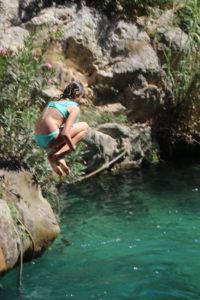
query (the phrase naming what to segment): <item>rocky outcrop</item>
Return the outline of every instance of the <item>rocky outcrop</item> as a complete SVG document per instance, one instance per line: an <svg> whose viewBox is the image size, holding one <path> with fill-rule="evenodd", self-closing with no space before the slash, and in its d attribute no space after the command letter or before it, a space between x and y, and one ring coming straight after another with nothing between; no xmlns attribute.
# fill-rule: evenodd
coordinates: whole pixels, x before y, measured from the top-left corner
<svg viewBox="0 0 200 300"><path fill-rule="evenodd" d="M39 255L52 243L59 233L59 225L49 203L43 198L39 186L34 182L32 174L26 171L21 171L19 172L0 170L0 228L0 276L16 265L22 255L24 261L29 260Z"/></svg>
<svg viewBox="0 0 200 300"><path fill-rule="evenodd" d="M145 27L147 32L152 40L155 49L157 50L157 54L162 63L166 62L165 56L171 53L171 57L173 60L176 59L176 55L186 47L188 47L189 38L187 34L178 26L177 21L177 17L174 10L170 9L165 11L158 9L154 9L153 13L152 18L147 19L140 19L140 24Z"/></svg>
<svg viewBox="0 0 200 300"><path fill-rule="evenodd" d="M173 60L174 66L181 50L187 47L188 36L180 27L176 21L176 12L172 9L163 10L154 8L151 16L146 17L142 16L132 21L127 21L123 19L110 19L104 14L96 9L87 7L82 4L78 5L70 1L32 0L21 1L15 0L11 2L0 0L0 16L2 21L0 28L0 49L9 47L13 51L24 45L24 41L30 31L34 31L36 35L36 42L35 49L37 56L44 52L46 62L51 63L56 71L55 77L51 79L51 85L43 91L45 97L55 96L65 87L66 83L72 80L82 81L86 89L85 104L92 104L110 112L119 113L119 109L126 114L131 122L155 124L154 120L163 113L174 99L169 77L167 77L162 67L162 63L166 62L166 55L171 51L167 61Z"/></svg>
<svg viewBox="0 0 200 300"><path fill-rule="evenodd" d="M35 50L39 56L44 50L46 62L51 63L55 69L56 73L51 85L43 91L46 98L57 95L65 86L67 82L75 79L83 83L87 91L84 100L85 104L94 104L103 110L119 114L121 112L127 115L131 121L143 123L153 119L162 111L171 96L171 89L160 63L163 59L163 52L170 50L175 53L187 45L187 34L183 32L179 26L174 26L173 22L174 14L173 10L155 10L151 18L141 17L132 22L121 19L110 19L104 14L96 9L77 5L67 1L61 6L62 1L55 1L53 6L52 1L37 0L19 1L15 0L7 6L5 0L0 0L2 4L2 9L0 13L5 20L4 29L0 27L0 47L9 47L14 51L23 45L29 31L36 32L36 41ZM100 158L100 154L107 153L106 157L111 158L115 151L106 147L112 137L101 135L98 128L98 135L93 130L92 137L100 147L90 143L92 149L96 149L96 160L105 161L105 157ZM119 149L119 143L114 140L113 145L117 143Z"/></svg>
<svg viewBox="0 0 200 300"><path fill-rule="evenodd" d="M97 105L111 104L116 102L120 102L130 111L135 111L135 107L140 101L142 103L138 110L142 112L146 102L142 100L145 98L155 109L151 110L149 116L147 108L143 116L140 112L139 121L144 121L149 118L155 113L157 108L161 107L163 102L164 97L162 72L157 55L150 42L150 38L142 27L133 22L127 22L123 20L110 20L102 13L92 8L84 7L77 11L76 5L62 7L64 8L57 8L53 7L43 10L35 17L25 24L24 27L29 30L40 30L39 38L47 41L50 45L46 52L46 59L52 63L57 71L57 75L55 81L55 85L62 87L69 81L75 78L84 83L86 87L93 85L95 88L95 98L93 93L92 101ZM106 86L111 87L113 91L117 91L117 94L112 92L106 95L104 87ZM54 40L50 42L50 37ZM129 96L127 98L127 88ZM51 27L51 33L48 32Z"/></svg>
<svg viewBox="0 0 200 300"><path fill-rule="evenodd" d="M1 34L0 44L0 48L3 49L8 48L15 52L18 49L22 47L23 47L25 39L29 36L29 32L26 30L20 27L16 26L17 27L11 27Z"/></svg>
<svg viewBox="0 0 200 300"><path fill-rule="evenodd" d="M152 142L151 132L151 128L144 124L136 124L129 127L116 124L112 123L107 123L100 126L96 129L90 129L85 141L89 146L90 151L88 158L86 154L85 158L88 162L87 166L89 171L93 171L117 157L121 152L125 150L126 152L122 159L118 162L118 166L122 167L126 166L136 167L140 166L143 162L147 161L152 152L158 153L158 146Z"/></svg>
<svg viewBox="0 0 200 300"><path fill-rule="evenodd" d="M52 4L49 1L29 1L23 4L23 12L28 11L28 7L34 4L35 12L31 17L23 17L18 14L19 22L17 27L12 26L11 20L8 35L0 29L0 47L9 47L14 50L21 45L30 30L37 32L37 48L40 53L40 48L46 46L46 60L52 64L56 70L56 76L54 79L54 84L55 90L64 88L66 83L74 79L81 81L87 89L87 93L86 98L89 99L97 105L105 105L119 102L124 105L129 113L129 117L137 121L143 122L151 118L161 109L166 99L166 95L169 96L169 89L166 84L157 53L151 44L151 36L148 32L163 30L161 23L158 29L155 23L151 24L147 23L147 27L135 22L127 22L124 20L111 20L102 13L95 9L83 6L80 8L76 5L66 1L64 6L43 8ZM175 40L169 32L168 36L176 42L178 48L177 34ZM14 1L12 11L16 10L16 6ZM106 93L106 86L110 87L109 93ZM15 11L13 18L18 13ZM16 41L12 38L16 35ZM166 22L165 17L162 22Z"/></svg>
<svg viewBox="0 0 200 300"><path fill-rule="evenodd" d="M6 4L5 0L1 0L1 8L0 15L5 19L4 26L0 28L0 48L9 47L14 51L23 44L28 32L32 30L37 33L37 50L39 54L42 48L46 47L45 59L52 64L56 70L56 75L49 92L56 94L59 89L63 89L67 82L75 79L83 82L87 90L85 102L91 101L96 105L106 105L120 102L125 108L130 119L139 122L144 122L156 116L170 98L171 90L160 63L163 59L165 52L171 49L172 53L176 53L186 46L188 37L179 26L173 25L174 13L172 9L164 11L155 9L152 18L138 18L137 22L128 22L122 19L110 20L106 15L95 9L77 5L67 1L61 6L62 1L49 1L39 0L19 1L15 0L10 4Z"/></svg>

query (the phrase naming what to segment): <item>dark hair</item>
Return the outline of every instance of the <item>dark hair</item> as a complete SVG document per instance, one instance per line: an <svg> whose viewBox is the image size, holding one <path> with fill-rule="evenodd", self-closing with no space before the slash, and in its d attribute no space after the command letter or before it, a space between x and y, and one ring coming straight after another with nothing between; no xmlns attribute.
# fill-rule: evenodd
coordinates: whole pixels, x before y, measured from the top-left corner
<svg viewBox="0 0 200 300"><path fill-rule="evenodd" d="M72 99L74 99L83 95L84 94L84 90L83 85L79 82L74 81L70 83L65 89L63 93L63 97L68 97Z"/></svg>

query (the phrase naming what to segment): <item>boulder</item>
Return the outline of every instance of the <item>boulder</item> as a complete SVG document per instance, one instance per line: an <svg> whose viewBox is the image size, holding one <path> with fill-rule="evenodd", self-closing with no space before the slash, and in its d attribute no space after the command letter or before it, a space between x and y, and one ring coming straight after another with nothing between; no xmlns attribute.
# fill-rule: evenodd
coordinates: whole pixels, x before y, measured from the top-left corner
<svg viewBox="0 0 200 300"><path fill-rule="evenodd" d="M116 114L124 113L126 111L126 107L124 106L120 103L111 103L113 104L102 105L97 107L102 111L105 111L110 112Z"/></svg>
<svg viewBox="0 0 200 300"><path fill-rule="evenodd" d="M96 129L90 129L88 134L84 140L89 146L89 154L85 156L85 160L88 161L87 167L88 171L93 171L99 168L103 165L109 162L119 155L123 150L126 150L126 155L118 163L120 162L120 167L124 167L129 166L139 167L148 157L152 151L158 152L158 150L152 141L151 132L151 128L145 124L135 124L131 126L125 126L113 123L107 123L102 125L101 125Z"/></svg>
<svg viewBox="0 0 200 300"><path fill-rule="evenodd" d="M20 23L20 19L18 14L19 8L19 0L14 0L10 1L4 0L0 0L0 21L1 19L0 26L0 32L6 32L6 29L13 25L19 25Z"/></svg>
<svg viewBox="0 0 200 300"><path fill-rule="evenodd" d="M0 37L0 49L5 49L9 48L9 49L14 52L18 51L16 50L23 47L25 39L29 36L29 32L26 30L20 27L16 27L11 27L6 30L6 32L1 34Z"/></svg>
<svg viewBox="0 0 200 300"><path fill-rule="evenodd" d="M161 109L164 103L164 100L165 94L162 89L155 85L151 84L145 86L145 87L138 89L133 88L135 87L130 86L125 89L124 98L121 103L126 103L126 106L129 112L128 114L130 119L135 121L144 122L149 119L154 117Z"/></svg>
<svg viewBox="0 0 200 300"><path fill-rule="evenodd" d="M109 162L118 151L117 148L117 142L115 139L108 135L98 131L94 129L90 129L85 139L84 140L88 146L89 151L88 155L85 156L85 160L88 162L87 165L87 171L91 171L96 169L105 163Z"/></svg>
<svg viewBox="0 0 200 300"><path fill-rule="evenodd" d="M40 188L33 179L33 175L26 171L15 172L11 171L0 170L0 182L1 190L0 211L0 275L1 275L16 265L21 255L23 256L23 260L29 260L42 254L44 250L48 248L58 235L60 230L57 220L49 203L42 196Z"/></svg>
<svg viewBox="0 0 200 300"><path fill-rule="evenodd" d="M0 32L5 31L8 27L13 26L18 26L24 22L28 21L29 20L38 14L42 8L47 7L53 5L53 1L51 0L14 0L10 1L4 0L0 0L0 17L1 21L0 26Z"/></svg>
<svg viewBox="0 0 200 300"><path fill-rule="evenodd" d="M154 9L153 10L152 18L146 20L142 19L142 23L146 30L149 34L151 38L158 55L162 63L166 62L165 56L169 52L171 52L171 56L174 60L174 56L185 48L188 44L188 36L176 23L177 15L176 17L175 11L171 9L167 10Z"/></svg>

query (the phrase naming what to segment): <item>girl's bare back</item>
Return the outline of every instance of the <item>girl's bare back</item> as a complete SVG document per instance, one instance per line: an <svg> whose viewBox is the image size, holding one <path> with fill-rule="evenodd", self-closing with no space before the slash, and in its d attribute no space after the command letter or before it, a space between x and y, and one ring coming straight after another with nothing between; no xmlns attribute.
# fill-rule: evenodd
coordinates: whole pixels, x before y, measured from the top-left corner
<svg viewBox="0 0 200 300"><path fill-rule="evenodd" d="M41 114L35 125L35 133L40 135L45 134L47 134L56 130L62 126L63 124L63 118L61 114L53 107L48 107L44 109Z"/></svg>

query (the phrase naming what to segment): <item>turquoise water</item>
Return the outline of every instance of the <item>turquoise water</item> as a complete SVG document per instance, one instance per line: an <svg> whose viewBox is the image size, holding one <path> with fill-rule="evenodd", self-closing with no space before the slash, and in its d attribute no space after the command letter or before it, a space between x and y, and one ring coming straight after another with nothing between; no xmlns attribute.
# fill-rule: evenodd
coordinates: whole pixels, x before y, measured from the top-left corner
<svg viewBox="0 0 200 300"><path fill-rule="evenodd" d="M80 183L73 187L68 188L64 191L63 212L61 217L62 233L52 246L42 257L24 265L23 274L23 294L19 297L16 285L18 272L17 268L13 270L1 281L0 292L0 300L30 299L35 300L62 300L66 299L83 300L95 299L108 300L189 300L200 299L200 164L169 166L146 168L141 171L133 170L120 175L106 176ZM63 243L62 238L70 240L70 245Z"/></svg>

